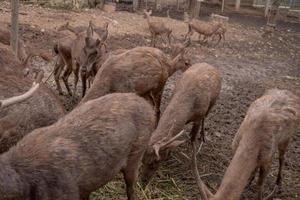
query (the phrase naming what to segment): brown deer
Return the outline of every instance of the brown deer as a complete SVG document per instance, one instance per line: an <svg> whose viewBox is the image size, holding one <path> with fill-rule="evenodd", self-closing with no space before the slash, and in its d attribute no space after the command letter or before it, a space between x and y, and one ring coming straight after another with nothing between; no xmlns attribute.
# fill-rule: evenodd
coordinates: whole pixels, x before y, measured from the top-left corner
<svg viewBox="0 0 300 200"><path fill-rule="evenodd" d="M34 130L20 141L16 146L0 156L0 195L2 200L47 199L56 199L73 200L88 199L90 193L96 190L104 185L114 178L119 172L123 173L126 185L127 196L129 200L134 200L134 188L138 173L138 168L150 137L155 125L155 117L152 107L143 99L134 94L120 94L114 93L88 102L76 108L56 123L50 126Z"/></svg>
<svg viewBox="0 0 300 200"><path fill-rule="evenodd" d="M107 59L98 72L93 83L93 84L81 102L85 102L100 97L109 93L118 92L133 92L149 100L155 107L157 116L157 120L160 114L160 103L164 85L167 80L175 71L180 70L185 71L190 66L190 62L185 56L185 51L184 49L172 59L158 49L149 47L137 47L132 49L131 49L117 55L112 56Z"/></svg>
<svg viewBox="0 0 300 200"><path fill-rule="evenodd" d="M194 31L198 33L199 35L199 41L202 34L204 37L202 42L205 43L206 43L208 38L212 36L222 27L224 27L222 23L218 22L206 22L195 19L192 19L188 24L188 31L185 37L185 38L189 38L193 35ZM220 38L217 44L220 42L221 38Z"/></svg>
<svg viewBox="0 0 300 200"><path fill-rule="evenodd" d="M182 131L185 125L191 122L194 124L190 133L192 144L194 145L200 126L201 126L201 137L204 142L204 121L209 112L214 105L219 95L221 88L221 78L217 69L206 63L198 63L191 66L188 70L184 72L181 78L177 81L174 93L170 102L162 115L158 125L152 135L146 152L143 159L144 166L142 178L143 184L147 184L159 166L159 162L164 159L165 159L170 149L179 145L185 141L177 139L185 132Z"/></svg>
<svg viewBox="0 0 300 200"><path fill-rule="evenodd" d="M243 121L235 136L232 145L235 153L227 169L217 193L213 195L208 189L202 181L195 165L195 170L198 175L198 187L200 188L202 199L217 200L221 200L225 199L235 200L239 199L252 173L259 169L258 188L258 195L257 199L262 200L263 198L263 188L264 180L270 170L272 162L276 149L279 149L279 167L276 185L270 195L264 199L270 199L281 184L282 178L282 170L284 162L284 155L287 149L288 144L292 136L300 127L300 98L291 92L286 90L273 89L267 91L264 95L251 104Z"/></svg>
<svg viewBox="0 0 300 200"><path fill-rule="evenodd" d="M148 13L145 9L144 12L143 10L145 18L147 18L147 21L151 35L151 46L154 47L155 47L156 42L155 41L157 36L160 35L166 35L166 38L167 36L169 46L171 46L171 43L172 29L168 28L165 24L164 22L160 21L153 21L150 16L151 16L152 12L151 9Z"/></svg>
<svg viewBox="0 0 300 200"><path fill-rule="evenodd" d="M72 44L75 38L69 37L65 37L61 39L54 45L53 51L57 56L57 61L54 67L54 77L56 84L57 88L56 88L60 95L64 94L63 93L60 83L60 79L61 73L63 72L64 68L65 70L62 76L62 79L67 90L69 95L71 96L72 94L71 90L68 83L68 79L73 70L72 65L72 56L71 54Z"/></svg>
<svg viewBox="0 0 300 200"><path fill-rule="evenodd" d="M85 46L83 47L83 51L81 51L80 58L82 64L81 65L82 90L83 88L82 96L84 96L86 91L87 85L86 87L86 82L88 82L89 86L88 85L89 89L91 85L96 75L96 74L101 67L104 62L110 57L124 52L127 50L123 49L119 49L108 53L105 43L102 43L99 39L95 39L87 37L85 41Z"/></svg>
<svg viewBox="0 0 300 200"><path fill-rule="evenodd" d="M0 153L7 151L10 147L14 145L28 133L34 129L52 124L65 114L64 107L56 95L46 85L41 83L38 90L34 93L32 97L25 102L10 106L6 108L0 108ZM24 77L24 72L23 74L24 67L15 57L10 46L0 44L0 99L6 99L12 96L16 96L21 94L28 90L31 86L32 82L28 77ZM6 105L6 103L2 103L2 107Z"/></svg>
<svg viewBox="0 0 300 200"><path fill-rule="evenodd" d="M55 80L59 94L63 94L60 84L59 79L65 65L66 67L62 78L70 96L75 96L77 88L77 84L79 79L79 74L81 63L82 58L82 54L83 48L85 44L86 37L92 37L93 33L93 28L91 22L89 22L89 25L85 32L76 33L76 38L66 37L60 40L54 47L54 51L58 56L58 60L54 68L54 74ZM74 84L73 95L71 92L68 82L69 75L73 72L74 74ZM84 96L85 91L83 91Z"/></svg>

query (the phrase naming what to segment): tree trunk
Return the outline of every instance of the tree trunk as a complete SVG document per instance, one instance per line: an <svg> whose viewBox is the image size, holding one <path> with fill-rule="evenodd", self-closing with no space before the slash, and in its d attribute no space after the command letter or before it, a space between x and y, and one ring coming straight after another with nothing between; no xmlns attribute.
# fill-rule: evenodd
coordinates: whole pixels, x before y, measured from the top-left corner
<svg viewBox="0 0 300 200"><path fill-rule="evenodd" d="M18 20L19 4L19 0L11 0L11 9L12 7L11 16L11 39L10 43L14 52L18 58Z"/></svg>

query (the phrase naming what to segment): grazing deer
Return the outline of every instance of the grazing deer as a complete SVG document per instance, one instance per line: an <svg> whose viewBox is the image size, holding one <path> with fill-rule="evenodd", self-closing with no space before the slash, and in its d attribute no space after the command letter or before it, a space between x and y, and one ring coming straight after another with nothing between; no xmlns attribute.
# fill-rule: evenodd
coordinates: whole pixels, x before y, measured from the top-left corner
<svg viewBox="0 0 300 200"><path fill-rule="evenodd" d="M162 115L158 125L152 135L146 152L143 159L144 166L142 178L143 184L147 184L159 166L159 162L164 159L165 159L170 149L179 145L186 141L177 139L184 133L182 130L186 124L193 122L193 126L190 133L193 146L200 127L201 125L201 136L204 141L204 121L209 112L214 105L219 95L221 88L221 79L218 70L212 66L206 63L198 63L191 66L188 70L184 72L181 78L177 81L174 93L170 102Z"/></svg>
<svg viewBox="0 0 300 200"><path fill-rule="evenodd" d="M146 19L147 17L147 21L151 35L151 46L154 47L156 42L155 41L157 36L160 35L166 35L166 38L167 36L169 46L171 46L171 39L172 29L166 27L165 23L161 21L153 21L150 17L152 13L151 9L148 13L145 9L144 11L144 15Z"/></svg>
<svg viewBox="0 0 300 200"><path fill-rule="evenodd" d="M159 49L148 47L137 47L132 49L131 49L117 55L111 56L106 60L96 75L95 79L92 86L84 97L81 102L85 102L100 97L109 93L118 92L133 92L149 100L154 106L156 110L157 118L158 119L160 115L160 107L161 97L166 80L176 71L179 70L185 71L190 66L190 62L185 56L185 51L184 49L177 55L171 59Z"/></svg>
<svg viewBox="0 0 300 200"><path fill-rule="evenodd" d="M185 37L185 39L189 38L193 35L194 31L198 33L199 35L199 41L202 34L204 37L202 42L205 43L207 42L208 37L210 37L214 35L220 28L225 27L221 24L223 23L216 22L212 23L213 22L206 22L195 19L192 19L188 24L188 31ZM219 41L220 43L221 37L217 43L218 45Z"/></svg>
<svg viewBox="0 0 300 200"><path fill-rule="evenodd" d="M216 194L212 194L201 180L196 165L195 170L198 175L198 187L200 188L202 199L217 200L221 200L225 199L235 200L239 199L252 173L259 167L258 192L258 200L263 200L263 186L265 178L270 170L272 162L276 149L279 149L279 167L276 185L270 195L264 199L270 199L276 190L281 184L282 178L282 170L284 162L284 155L287 149L288 144L293 134L299 129L300 121L300 98L291 92L286 90L273 89L267 91L264 95L251 104L243 121L235 136L232 145L235 153L226 171L221 184Z"/></svg>
<svg viewBox="0 0 300 200"><path fill-rule="evenodd" d="M134 189L138 173L138 168L150 137L155 125L155 117L152 107L143 99L134 94L120 94L114 93L88 102L76 108L53 125L47 127L34 130L20 141L16 146L0 156L0 195L2 200L47 199L55 199L74 200L87 199L90 193L96 190L104 185L114 178L119 172L123 173L126 185L127 196L129 200L134 200Z"/></svg>
<svg viewBox="0 0 300 200"><path fill-rule="evenodd" d="M33 96L25 102L5 107L8 104L2 99L6 99L12 96L16 96L23 93L28 90L31 86L32 81L28 77L24 77L24 65L20 63L13 53L10 46L0 44L0 97L1 101L0 116L0 153L7 151L12 146L16 144L23 137L34 129L52 124L65 114L65 110L61 102L55 94L46 85L41 83L33 86L40 88L33 94Z"/></svg>

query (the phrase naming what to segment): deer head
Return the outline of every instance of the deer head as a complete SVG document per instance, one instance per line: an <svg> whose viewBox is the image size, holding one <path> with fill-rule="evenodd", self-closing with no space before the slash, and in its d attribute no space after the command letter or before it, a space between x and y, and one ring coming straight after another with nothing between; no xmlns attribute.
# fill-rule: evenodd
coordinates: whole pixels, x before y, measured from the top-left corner
<svg viewBox="0 0 300 200"><path fill-rule="evenodd" d="M86 37L85 40L85 45L82 51L81 52L80 58L81 68L87 71L85 72L88 74L91 72L93 67L97 62L103 55L106 51L106 49L105 44L100 41L99 39L95 39L88 37Z"/></svg>

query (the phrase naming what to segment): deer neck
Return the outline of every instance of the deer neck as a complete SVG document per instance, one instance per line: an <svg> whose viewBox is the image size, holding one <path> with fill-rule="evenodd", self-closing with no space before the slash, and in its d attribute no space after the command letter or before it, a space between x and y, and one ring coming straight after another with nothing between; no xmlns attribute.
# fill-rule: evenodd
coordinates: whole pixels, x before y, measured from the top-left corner
<svg viewBox="0 0 300 200"><path fill-rule="evenodd" d="M228 168L227 169L221 184L214 198L216 200L220 200L225 198L225 196L227 200L236 200L240 199L240 197L252 173L256 168L258 163L259 149L256 142L255 142L254 138L248 138L241 139L239 146L236 151L234 156Z"/></svg>
<svg viewBox="0 0 300 200"><path fill-rule="evenodd" d="M184 126L192 116L192 103L190 103L190 99L184 98L184 97L180 92L176 92L176 93L162 115L158 125L152 136L150 140L150 145L152 145L158 142L162 142L166 140L168 140L177 134L182 130L183 130Z"/></svg>

